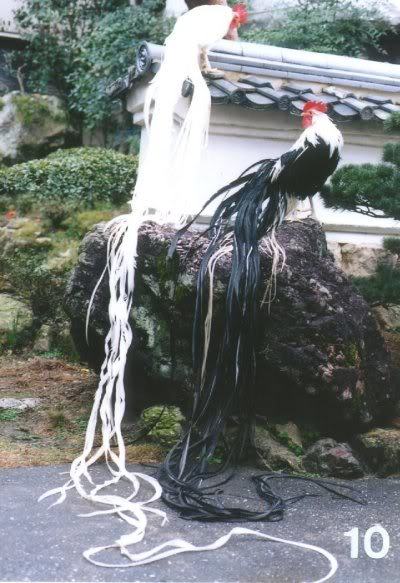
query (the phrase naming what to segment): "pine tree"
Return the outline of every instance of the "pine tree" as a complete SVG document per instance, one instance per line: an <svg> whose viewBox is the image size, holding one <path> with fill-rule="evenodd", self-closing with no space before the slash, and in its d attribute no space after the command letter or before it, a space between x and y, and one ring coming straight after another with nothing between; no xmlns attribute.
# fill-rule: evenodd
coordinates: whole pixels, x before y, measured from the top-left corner
<svg viewBox="0 0 400 583"><path fill-rule="evenodd" d="M400 143L388 143L384 145L383 156L383 163L377 164L345 165L339 168L332 177L330 184L325 187L321 194L324 204L329 208L352 211L375 218L392 218L400 220ZM387 131L393 131L400 130L400 113L392 115L386 122L385 127Z"/></svg>
<svg viewBox="0 0 400 583"><path fill-rule="evenodd" d="M391 218L400 220L400 142L398 143L385 143L383 151L382 163L376 164L346 165L339 168L332 177L330 184L325 187L321 195L326 206L335 209L352 211L375 218ZM378 266L375 274L367 278L354 278L354 283L367 300L373 305L400 305L400 270L399 263L382 261ZM384 242L384 249L395 255L400 256L400 238L387 238ZM400 113L392 115L385 124L385 129L389 132L400 131Z"/></svg>

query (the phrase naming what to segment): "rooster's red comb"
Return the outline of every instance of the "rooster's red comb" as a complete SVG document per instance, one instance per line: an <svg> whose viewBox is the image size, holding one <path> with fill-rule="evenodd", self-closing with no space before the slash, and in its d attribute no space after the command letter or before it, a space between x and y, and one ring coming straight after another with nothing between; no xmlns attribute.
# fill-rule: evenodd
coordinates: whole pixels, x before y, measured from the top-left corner
<svg viewBox="0 0 400 583"><path fill-rule="evenodd" d="M245 24L248 20L248 14L247 9L245 4L241 3L237 4L235 4L232 8L233 11L238 18L238 20L240 25Z"/></svg>
<svg viewBox="0 0 400 583"><path fill-rule="evenodd" d="M329 110L327 106L324 102L318 101L310 101L306 103L305 104L303 108L303 112L306 113L312 110L316 110L325 113Z"/></svg>

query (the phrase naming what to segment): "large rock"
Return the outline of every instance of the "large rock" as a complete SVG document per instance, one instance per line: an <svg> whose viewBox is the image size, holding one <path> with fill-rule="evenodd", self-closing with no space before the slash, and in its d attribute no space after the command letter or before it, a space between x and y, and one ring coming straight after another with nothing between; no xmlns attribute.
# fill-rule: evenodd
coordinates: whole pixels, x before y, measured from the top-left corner
<svg viewBox="0 0 400 583"><path fill-rule="evenodd" d="M72 134L68 125L67 116L61 100L57 96L33 95L21 95L17 90L0 97L0 160L8 164L41 157L60 147L65 147L70 142Z"/></svg>
<svg viewBox="0 0 400 583"><path fill-rule="evenodd" d="M0 341L10 334L16 334L20 331L31 326L33 322L33 314L29 307L24 303L10 294L6 293L0 293Z"/></svg>
<svg viewBox="0 0 400 583"><path fill-rule="evenodd" d="M262 337L258 361L257 411L266 415L278 414L293 420L309 420L318 425L323 434L347 435L385 419L390 416L398 397L390 375L390 356L369 307L334 262L332 255L327 250L325 236L316 221L287 222L279 229L278 238L287 255L286 265L278 276L276 296L270 307L264 303L260 313ZM206 238L197 239L199 233L189 233L179 244L179 259L166 264L166 251L173 232L169 228L148 224L140 233L135 299L132 311L133 345L128 358L127 385L132 385L138 407L164 402L183 403L188 401L191 377L191 338L197 268L206 244ZM103 358L103 340L108 328L108 283L106 277L96 294L90 327L90 346L86 346L84 328L88 300L105 266L107 237L104 225L100 224L84 239L78 264L69 282L66 298L66 309L71 319L73 336L82 357L98 369ZM230 270L230 260L225 256L216 268L215 299L216 334L224 312L223 303L225 287ZM262 256L262 268L267 281L270 265L269 257Z"/></svg>
<svg viewBox="0 0 400 583"><path fill-rule="evenodd" d="M170 406L155 406L144 410L141 415L141 422L145 434L157 444L163 447L170 448L174 446L180 438L182 431L183 423L185 419L182 413L178 407Z"/></svg>
<svg viewBox="0 0 400 583"><path fill-rule="evenodd" d="M279 442L266 428L257 423L254 429L254 444L257 454L257 464L261 469L274 470L289 470L297 472L302 470L300 458L286 446Z"/></svg>
<svg viewBox="0 0 400 583"><path fill-rule="evenodd" d="M334 439L320 439L308 449L303 459L304 468L309 471L327 477L333 477L349 479L362 477L364 473L363 467L348 443L337 443Z"/></svg>
<svg viewBox="0 0 400 583"><path fill-rule="evenodd" d="M379 475L383 477L395 474L400 474L400 429L390 428L377 428L358 436L355 441L355 445L363 458L371 469Z"/></svg>

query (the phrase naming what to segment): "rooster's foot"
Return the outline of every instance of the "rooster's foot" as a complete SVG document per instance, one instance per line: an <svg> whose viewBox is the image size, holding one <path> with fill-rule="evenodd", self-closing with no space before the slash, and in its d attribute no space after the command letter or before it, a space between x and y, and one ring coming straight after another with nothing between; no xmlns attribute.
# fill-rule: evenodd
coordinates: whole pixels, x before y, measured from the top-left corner
<svg viewBox="0 0 400 583"><path fill-rule="evenodd" d="M211 79L219 79L224 77L224 72L216 68L205 68L201 70L203 75L204 76Z"/></svg>

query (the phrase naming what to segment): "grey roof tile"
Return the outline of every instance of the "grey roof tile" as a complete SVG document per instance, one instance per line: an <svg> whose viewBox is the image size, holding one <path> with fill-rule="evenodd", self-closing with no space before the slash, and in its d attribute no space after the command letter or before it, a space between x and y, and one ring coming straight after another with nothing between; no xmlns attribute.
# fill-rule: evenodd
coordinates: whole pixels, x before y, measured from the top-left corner
<svg viewBox="0 0 400 583"><path fill-rule="evenodd" d="M305 99L307 101L314 101L314 100L322 102L326 104L332 104L339 103L339 98L334 95L325 94L321 93L320 94L316 94L312 92L311 92L300 95L301 99Z"/></svg>
<svg viewBox="0 0 400 583"><path fill-rule="evenodd" d="M250 93L246 95L245 99L242 104L242 105L248 108L255 109L269 110L270 109L276 109L276 102L273 100L265 96L258 93Z"/></svg>
<svg viewBox="0 0 400 583"><path fill-rule="evenodd" d="M340 103L333 105L333 112L335 116L339 119L355 119L359 118L359 115L357 111L347 105Z"/></svg>
<svg viewBox="0 0 400 583"><path fill-rule="evenodd" d="M362 97L363 100L371 102L378 105L389 103L393 103L391 99L386 97L369 95L366 95Z"/></svg>
<svg viewBox="0 0 400 583"><path fill-rule="evenodd" d="M362 119L367 121L373 119L374 115L374 110L378 106L374 104L368 104L367 102L351 97L342 100L342 103L350 107L359 113Z"/></svg>
<svg viewBox="0 0 400 583"><path fill-rule="evenodd" d="M214 80L214 79L210 81L210 85L211 85L219 89L225 93L230 96L231 95L238 91L238 88L235 83L234 83L227 79L218 79Z"/></svg>
<svg viewBox="0 0 400 583"><path fill-rule="evenodd" d="M381 105L381 109L390 113L397 112L399 112L400 110L400 106L392 103L386 103Z"/></svg>
<svg viewBox="0 0 400 583"><path fill-rule="evenodd" d="M252 75L240 78L239 81L242 81L246 83L255 87L268 87L273 89L273 85L268 81L265 78Z"/></svg>
<svg viewBox="0 0 400 583"><path fill-rule="evenodd" d="M265 87L266 88L258 88L258 93L275 101L279 109L284 111L290 109L291 102L296 96L288 92L276 90Z"/></svg>
<svg viewBox="0 0 400 583"><path fill-rule="evenodd" d="M322 89L322 93L335 96L336 97L340 100L343 99L350 97L356 97L354 93L346 91L347 90L340 89L334 86L330 86Z"/></svg>
<svg viewBox="0 0 400 583"><path fill-rule="evenodd" d="M374 110L374 116L381 121L384 121L389 118L391 114L379 108Z"/></svg>
<svg viewBox="0 0 400 583"><path fill-rule="evenodd" d="M230 100L229 95L217 87L210 83L209 88L210 92L212 101L214 103L220 104L225 103L229 103Z"/></svg>
<svg viewBox="0 0 400 583"><path fill-rule="evenodd" d="M291 103L291 112L294 113L301 113L303 110L303 106L304 108L305 101L301 100L293 100Z"/></svg>
<svg viewBox="0 0 400 583"><path fill-rule="evenodd" d="M337 87L332 84L323 88L321 93L315 93L311 87L303 86L291 80L282 80L285 76L282 71L262 69L259 74L241 75L238 81L230 79L226 72L221 71L220 75L205 76L211 95L213 104L227 104L231 103L257 110L274 110L290 111L295 114L301 113L306 102L311 101L321 101L327 104L334 117L348 121L360 119L365 120L373 119L383 121L389 117L391 113L400 111L400 105L395 105L390 97L368 94L356 97L354 93L344 90L341 84ZM145 53L140 61L142 69L131 68L128 75L120 78L107 88L107 93L111 99L124 95L146 72L154 72L160 67L157 58L144 61ZM193 92L193 84L188 78L182 86L182 95L189 98ZM263 75L275 75L273 84ZM240 70L235 64L232 68ZM325 77L320 83L326 83ZM223 68L229 68L226 63ZM276 84L281 83L280 89Z"/></svg>
<svg viewBox="0 0 400 583"><path fill-rule="evenodd" d="M257 87L254 86L245 82L239 81L238 81L234 83L238 89L239 89L247 93L253 93L257 91Z"/></svg>
<svg viewBox="0 0 400 583"><path fill-rule="evenodd" d="M281 88L281 89L289 91L298 95L300 94L309 93L313 93L312 88L305 88L292 83L288 84L283 84Z"/></svg>

